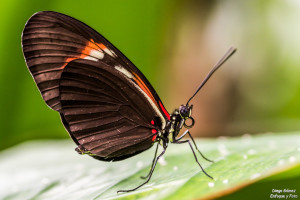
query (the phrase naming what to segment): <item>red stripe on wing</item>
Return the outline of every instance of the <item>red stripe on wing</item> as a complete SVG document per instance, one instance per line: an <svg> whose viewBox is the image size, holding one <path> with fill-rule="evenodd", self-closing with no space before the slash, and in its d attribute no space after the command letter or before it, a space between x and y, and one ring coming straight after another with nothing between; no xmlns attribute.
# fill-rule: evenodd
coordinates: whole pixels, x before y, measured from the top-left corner
<svg viewBox="0 0 300 200"><path fill-rule="evenodd" d="M165 108L162 104L160 100L159 102L159 105L162 110L167 118L169 119L167 120L170 120L170 116L166 109Z"/></svg>
<svg viewBox="0 0 300 200"><path fill-rule="evenodd" d="M158 107L158 104L156 100L147 86L138 75L133 72L132 72L134 76L134 80L139 86L150 98ZM169 120L170 120L170 116L169 114L160 101L159 102L159 106L167 118Z"/></svg>

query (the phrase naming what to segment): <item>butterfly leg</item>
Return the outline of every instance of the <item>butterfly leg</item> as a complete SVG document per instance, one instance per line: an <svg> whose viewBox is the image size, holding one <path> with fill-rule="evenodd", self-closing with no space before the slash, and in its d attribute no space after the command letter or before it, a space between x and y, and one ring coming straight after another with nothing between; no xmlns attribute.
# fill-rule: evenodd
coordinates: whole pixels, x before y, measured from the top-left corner
<svg viewBox="0 0 300 200"><path fill-rule="evenodd" d="M192 141L196 149L202 157L203 158L208 161L213 163L215 162L205 157L198 148L192 136L189 131L190 130L186 130L180 137L175 139L175 141L179 141L187 134L188 134Z"/></svg>
<svg viewBox="0 0 300 200"><path fill-rule="evenodd" d="M212 177L206 173L206 172L201 165L198 160L192 145L190 141L190 140L181 141L175 140L177 141L172 142L176 144L188 143L193 153L195 159L197 163L200 167L201 169L206 175L207 176L212 179L214 178Z"/></svg>
<svg viewBox="0 0 300 200"><path fill-rule="evenodd" d="M156 147L155 153L152 163L151 168L152 168L155 162L155 160L157 155L159 144L159 142ZM149 177L151 171L150 170L147 176L141 176L142 179L147 179L145 178Z"/></svg>
<svg viewBox="0 0 300 200"><path fill-rule="evenodd" d="M156 158L154 163L151 169L147 179L145 182L135 188L128 190L121 190L117 191L117 193L122 192L130 192L135 190L141 187L147 183L148 183L152 176L154 170L156 166L157 162L161 156L163 156L166 150L167 145L166 147L165 145L163 150L157 158Z"/></svg>

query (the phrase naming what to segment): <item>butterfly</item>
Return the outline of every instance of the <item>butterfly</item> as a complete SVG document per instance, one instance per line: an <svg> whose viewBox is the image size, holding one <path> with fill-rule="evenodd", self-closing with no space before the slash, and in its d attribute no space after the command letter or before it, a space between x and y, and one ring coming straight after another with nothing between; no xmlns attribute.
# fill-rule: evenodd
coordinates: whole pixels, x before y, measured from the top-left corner
<svg viewBox="0 0 300 200"><path fill-rule="evenodd" d="M191 115L193 106L188 104L215 71L235 52L236 48L230 48L220 61L213 68L191 98L172 113L167 111L155 90L139 69L121 52L99 33L84 23L64 14L50 11L43 11L34 14L26 23L22 36L22 45L24 57L29 70L44 100L49 107L59 113L63 124L72 139L77 144L76 151L80 154L85 154L102 161L119 161L136 155L150 148L157 143L154 157L150 172L144 178L145 182L130 190L121 190L117 192L126 192L133 191L144 185L150 180L158 160L164 155L169 143L181 144L188 143L194 155L196 161L206 175L211 178L204 170L198 161L194 147L203 158L211 162L198 149L189 129L193 127L195 122ZM187 129L183 134L179 134L183 126ZM158 149L160 144L163 148L158 156ZM183 138L188 135L191 140Z"/></svg>

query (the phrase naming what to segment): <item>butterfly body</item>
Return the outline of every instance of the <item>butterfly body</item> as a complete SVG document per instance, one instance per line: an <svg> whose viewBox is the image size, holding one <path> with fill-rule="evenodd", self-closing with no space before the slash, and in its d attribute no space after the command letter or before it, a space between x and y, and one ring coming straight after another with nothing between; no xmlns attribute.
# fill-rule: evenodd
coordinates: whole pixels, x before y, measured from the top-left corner
<svg viewBox="0 0 300 200"><path fill-rule="evenodd" d="M170 115L157 94L147 79L134 64L105 38L89 26L69 16L60 13L49 11L43 11L35 14L28 20L23 31L22 38L23 53L29 70L46 104L52 109L59 112L62 122L70 136L77 145L76 151L80 154L86 154L103 161L117 161L126 159L147 150L157 143L155 154L150 171L145 182L132 190L121 190L121 192L133 191L149 181L158 160L165 152L169 142L177 144L189 143L197 162L205 174L210 177L203 169L198 161L192 146L189 140L182 140L185 135L189 136L200 155L207 160L198 149L189 131L194 124L194 120L191 115L193 105L189 106L189 102L195 95L209 77L205 80L197 91L186 104L181 106ZM163 147L163 151L157 156L158 147L159 143ZM180 131L184 127L188 129L178 137ZM220 66L216 66L211 74ZM187 124L188 119L192 122Z"/></svg>

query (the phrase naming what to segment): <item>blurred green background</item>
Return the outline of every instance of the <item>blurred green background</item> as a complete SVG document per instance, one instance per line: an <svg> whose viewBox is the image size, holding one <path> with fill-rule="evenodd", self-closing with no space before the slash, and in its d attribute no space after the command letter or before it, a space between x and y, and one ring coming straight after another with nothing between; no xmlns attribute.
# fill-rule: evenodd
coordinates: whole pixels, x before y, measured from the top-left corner
<svg viewBox="0 0 300 200"><path fill-rule="evenodd" d="M232 44L239 50L214 76L192 102L194 106L193 115L197 123L191 132L196 136L240 135L246 133L293 131L300 129L300 77L300 3L296 0L273 0L219 1L189 0L185 1L173 0L143 0L79 1L63 0L41 1L36 0L24 1L1 1L0 16L1 23L0 32L0 89L1 93L0 104L0 148L3 149L26 140L42 138L69 138L60 121L58 113L49 109L43 101L25 64L21 48L21 33L28 18L37 11L50 10L64 13L85 22L103 35L126 55L145 75L157 91L169 112L187 101L209 70Z"/></svg>

